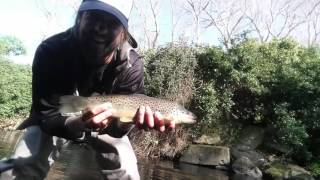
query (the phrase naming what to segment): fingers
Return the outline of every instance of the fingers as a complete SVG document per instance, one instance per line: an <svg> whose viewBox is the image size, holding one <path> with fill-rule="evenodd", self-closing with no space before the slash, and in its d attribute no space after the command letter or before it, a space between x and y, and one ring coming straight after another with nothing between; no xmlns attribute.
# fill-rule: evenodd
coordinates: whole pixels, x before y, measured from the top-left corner
<svg viewBox="0 0 320 180"><path fill-rule="evenodd" d="M136 114L136 123L139 128L142 128L144 123L145 112L145 108L144 106L140 106Z"/></svg>
<svg viewBox="0 0 320 180"><path fill-rule="evenodd" d="M106 103L101 105L100 105L87 110L82 116L82 120L86 122L88 127L96 129L102 129L106 127L109 123L112 118L112 114L113 114L110 103Z"/></svg>
<svg viewBox="0 0 320 180"><path fill-rule="evenodd" d="M112 115L112 114L111 110L106 110L96 115L91 118L91 122L95 124L99 124L106 120L108 120Z"/></svg>
<svg viewBox="0 0 320 180"><path fill-rule="evenodd" d="M145 119L147 124L149 128L153 128L154 126L154 118L153 113L150 107L148 105L146 108L145 115Z"/></svg>
<svg viewBox="0 0 320 180"><path fill-rule="evenodd" d="M166 124L164 118L160 112L153 112L149 106L140 106L135 116L135 120L137 127L139 127L141 129L155 129L161 132L164 132L166 129L166 125L167 127L167 129L172 130L175 128L175 124L174 122L170 122Z"/></svg>
<svg viewBox="0 0 320 180"><path fill-rule="evenodd" d="M168 126L169 128L169 130L174 130L175 128L175 122L173 121L171 121Z"/></svg>
<svg viewBox="0 0 320 180"><path fill-rule="evenodd" d="M154 114L154 118L156 125L157 129L161 132L164 132L165 130L165 123L162 115L160 114L162 113L156 112Z"/></svg>
<svg viewBox="0 0 320 180"><path fill-rule="evenodd" d="M111 103L105 103L100 105L89 109L86 109L84 114L82 116L82 120L85 121L89 120L90 119L100 113L107 110L112 108L112 107Z"/></svg>

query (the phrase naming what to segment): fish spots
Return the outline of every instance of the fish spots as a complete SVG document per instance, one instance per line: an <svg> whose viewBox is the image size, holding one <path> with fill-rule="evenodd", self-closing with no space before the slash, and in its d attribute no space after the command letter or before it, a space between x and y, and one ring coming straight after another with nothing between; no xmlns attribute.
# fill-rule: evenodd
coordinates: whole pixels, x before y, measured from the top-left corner
<svg viewBox="0 0 320 180"><path fill-rule="evenodd" d="M141 95L133 94L135 95L109 95L101 96L103 95L97 96L89 97L90 104L94 104L96 105L108 102L112 104L112 107L117 109L116 110L119 112L119 116L126 116L126 118L129 118L135 114L137 110L140 106L149 106L152 110L154 112L158 111L159 112L170 121L180 119L182 114L188 114L188 112L190 112L185 109L180 105L174 102L162 99Z"/></svg>

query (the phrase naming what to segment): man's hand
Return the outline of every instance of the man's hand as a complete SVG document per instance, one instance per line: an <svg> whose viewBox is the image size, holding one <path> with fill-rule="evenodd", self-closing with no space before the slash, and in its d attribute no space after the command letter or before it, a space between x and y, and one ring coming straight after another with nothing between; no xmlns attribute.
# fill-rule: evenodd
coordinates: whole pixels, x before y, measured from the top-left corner
<svg viewBox="0 0 320 180"><path fill-rule="evenodd" d="M149 106L140 106L136 114L135 119L136 125L140 128L146 128L155 129L161 132L163 132L167 129L166 128L173 130L175 127L175 123L173 122L168 123L170 124L165 124L164 121L164 119L161 113L157 112L153 112Z"/></svg>
<svg viewBox="0 0 320 180"><path fill-rule="evenodd" d="M102 130L108 126L112 119L113 112L111 103L105 103L98 106L88 109L83 113L82 117L82 121L86 124L86 128L89 128L98 131Z"/></svg>

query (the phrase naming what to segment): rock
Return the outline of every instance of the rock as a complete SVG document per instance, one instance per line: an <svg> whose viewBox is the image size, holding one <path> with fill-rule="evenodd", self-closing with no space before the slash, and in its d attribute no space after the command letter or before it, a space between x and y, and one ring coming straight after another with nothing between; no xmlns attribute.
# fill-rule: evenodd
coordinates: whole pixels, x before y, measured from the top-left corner
<svg viewBox="0 0 320 180"><path fill-rule="evenodd" d="M314 180L314 179L311 175L307 174L301 174L294 176L288 179L289 180Z"/></svg>
<svg viewBox="0 0 320 180"><path fill-rule="evenodd" d="M225 165L229 165L230 161L230 151L228 147L217 146L201 145L190 145L186 152L185 151L180 159L181 162L192 163L190 164L208 165L212 166Z"/></svg>
<svg viewBox="0 0 320 180"><path fill-rule="evenodd" d="M237 174L246 175L251 177L255 179L257 179L262 178L262 174L261 170L257 167L255 165L249 158L245 157L242 157L238 159L232 164L232 170Z"/></svg>
<svg viewBox="0 0 320 180"><path fill-rule="evenodd" d="M176 164L175 166L176 170L178 168L181 173L195 175L199 176L200 175L203 177L201 178L199 177L199 179L212 179L224 180L228 180L229 178L229 172L220 170L214 169L207 167L199 166L186 163L178 163L180 164ZM191 180L192 178L190 176ZM185 178L188 179L190 179L189 178ZM169 179L171 178L166 178ZM174 179L173 177L172 179ZM215 178L212 178L213 177Z"/></svg>
<svg viewBox="0 0 320 180"><path fill-rule="evenodd" d="M260 145L262 144L264 137L264 132L265 132L263 128L258 127L254 126L249 126L247 127L241 131L240 136L238 140L238 145L243 145L248 147L251 149L255 149Z"/></svg>
<svg viewBox="0 0 320 180"><path fill-rule="evenodd" d="M320 138L319 138L312 140L311 144L312 142L311 150L314 155L315 156L316 156L320 157Z"/></svg>
<svg viewBox="0 0 320 180"><path fill-rule="evenodd" d="M270 155L266 155L268 156L266 157L267 161L272 163L273 162L279 159L275 156L277 155L272 154L268 154Z"/></svg>
<svg viewBox="0 0 320 180"><path fill-rule="evenodd" d="M313 180L313 179L310 173L303 168L299 166L292 164L282 164L279 162L273 162L270 166L265 172L268 176L270 176L274 179L298 179Z"/></svg>
<svg viewBox="0 0 320 180"><path fill-rule="evenodd" d="M264 146L264 148L269 150L278 152L286 154L290 154L293 150L293 147L288 145L282 144L279 143L274 141L271 139L267 140L266 140L263 146Z"/></svg>
<svg viewBox="0 0 320 180"><path fill-rule="evenodd" d="M251 160L254 165L260 168L264 167L267 163L267 161L262 154L258 152L255 150L250 150L250 149L237 146L231 148L231 154L234 159L237 159L245 157Z"/></svg>
<svg viewBox="0 0 320 180"><path fill-rule="evenodd" d="M255 178L247 175L239 174L234 174L231 178L231 180L262 180L262 178Z"/></svg>
<svg viewBox="0 0 320 180"><path fill-rule="evenodd" d="M220 136L217 134L212 134L210 135L203 135L199 138L194 141L193 142L197 144L215 145L219 143L221 140Z"/></svg>

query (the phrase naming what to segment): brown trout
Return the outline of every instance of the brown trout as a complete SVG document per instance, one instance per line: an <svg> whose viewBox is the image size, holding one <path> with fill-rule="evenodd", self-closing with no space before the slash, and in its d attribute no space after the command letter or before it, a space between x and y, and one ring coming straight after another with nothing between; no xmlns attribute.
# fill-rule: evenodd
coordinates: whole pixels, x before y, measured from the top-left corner
<svg viewBox="0 0 320 180"><path fill-rule="evenodd" d="M170 101L162 99L151 97L145 95L139 94L134 94L132 95L102 95L86 97L78 96L67 95L60 98L60 106L59 110L61 114L66 116L71 115L75 113L80 113L87 108L93 107L100 104L109 102L115 111L113 115L114 117L119 118L121 122L132 122L135 115L139 106L149 106L154 112L156 111L160 112L163 116L166 125L168 123L173 120L176 124L180 124L184 123L188 124L192 124L196 122L196 118L193 113L189 111L182 106L175 102Z"/></svg>

